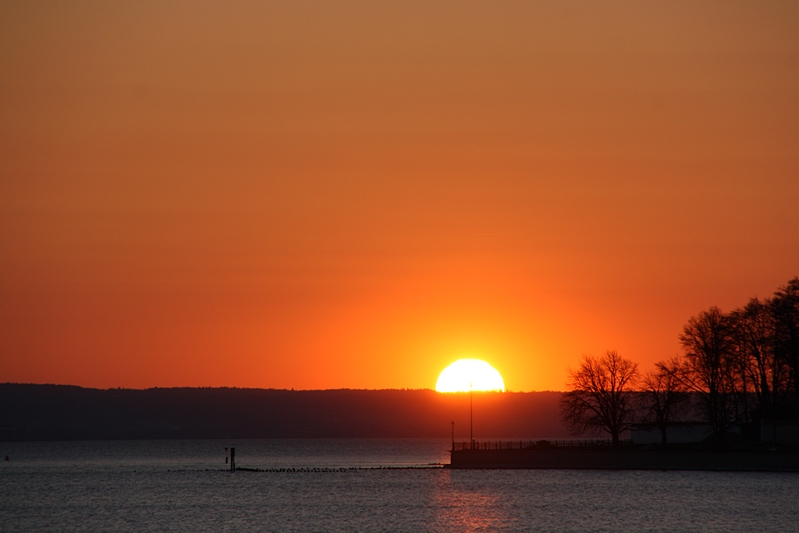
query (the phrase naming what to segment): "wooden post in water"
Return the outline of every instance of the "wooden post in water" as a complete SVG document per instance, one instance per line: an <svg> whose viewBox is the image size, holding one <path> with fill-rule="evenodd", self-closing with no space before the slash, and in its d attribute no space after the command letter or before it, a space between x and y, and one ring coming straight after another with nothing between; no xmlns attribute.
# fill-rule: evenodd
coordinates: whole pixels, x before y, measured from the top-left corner
<svg viewBox="0 0 799 533"><path fill-rule="evenodd" d="M455 449L454 430L454 421L451 422L452 430L452 451L456 450Z"/></svg>
<svg viewBox="0 0 799 533"><path fill-rule="evenodd" d="M230 450L230 470L231 472L235 472L235 447L231 447Z"/></svg>

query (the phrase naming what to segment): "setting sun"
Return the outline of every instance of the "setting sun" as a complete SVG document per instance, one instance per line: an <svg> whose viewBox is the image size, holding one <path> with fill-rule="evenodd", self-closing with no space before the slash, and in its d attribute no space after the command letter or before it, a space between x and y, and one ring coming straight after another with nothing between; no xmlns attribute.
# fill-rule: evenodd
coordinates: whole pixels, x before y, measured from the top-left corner
<svg viewBox="0 0 799 533"><path fill-rule="evenodd" d="M504 381L499 372L486 362L478 359L460 359L447 367L441 372L436 384L436 392L498 391L505 391Z"/></svg>

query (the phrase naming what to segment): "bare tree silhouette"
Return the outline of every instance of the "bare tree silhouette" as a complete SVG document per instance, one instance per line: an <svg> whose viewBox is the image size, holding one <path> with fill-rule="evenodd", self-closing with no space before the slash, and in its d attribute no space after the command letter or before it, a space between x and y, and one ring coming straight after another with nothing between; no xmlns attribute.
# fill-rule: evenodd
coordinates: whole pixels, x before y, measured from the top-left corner
<svg viewBox="0 0 799 533"><path fill-rule="evenodd" d="M667 432L668 426L680 418L687 410L689 406L689 396L686 391L680 376L682 364L678 356L666 361L657 362L655 371L647 373L643 380L642 395L641 399L644 412L644 420L653 424L661 431L662 443L667 445Z"/></svg>
<svg viewBox="0 0 799 533"><path fill-rule="evenodd" d="M771 305L775 323L775 357L785 365L789 374L788 389L793 392L788 403L785 407L785 414L795 419L799 418L799 277L795 277L777 291L772 298Z"/></svg>
<svg viewBox="0 0 799 533"><path fill-rule="evenodd" d="M775 407L781 403L786 391L789 374L787 366L782 363L775 349L775 322L770 300L761 300L754 298L742 308L735 310L729 314L733 334L740 392L745 409L746 414L749 410L749 393L753 390L760 416L770 418L773 414Z"/></svg>
<svg viewBox="0 0 799 533"><path fill-rule="evenodd" d="M637 380L637 364L620 357L616 351L607 351L605 355L598 357L585 355L576 370L569 369L568 391L562 396L561 403L562 416L575 434L604 431L610 433L614 445L618 445L620 434L629 428L633 418L634 410L631 404L630 394Z"/></svg>
<svg viewBox="0 0 799 533"><path fill-rule="evenodd" d="M736 419L735 406L732 399L736 391L734 375L734 349L731 322L716 306L690 318L680 338L685 354L683 369L680 374L683 383L687 389L697 393L701 399L701 406L707 420L713 427L715 432L721 433L729 429Z"/></svg>

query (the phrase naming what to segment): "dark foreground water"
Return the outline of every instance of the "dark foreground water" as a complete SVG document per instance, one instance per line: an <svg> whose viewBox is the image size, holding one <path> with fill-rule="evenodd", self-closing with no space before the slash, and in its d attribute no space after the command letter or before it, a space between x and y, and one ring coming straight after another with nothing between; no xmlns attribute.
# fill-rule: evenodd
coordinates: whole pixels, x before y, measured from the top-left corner
<svg viewBox="0 0 799 533"><path fill-rule="evenodd" d="M749 473L594 471L451 471L439 468L378 468L383 467L419 467L448 462L449 441L432 439L384 440L317 440L153 441L34 443L0 443L0 460L7 454L11 461L0 461L0 531L184 531L188 532L345 531L540 531L544 532L619 531L799 531L799 474ZM237 447L237 464L243 467L312 470L279 472L225 472L225 445Z"/></svg>

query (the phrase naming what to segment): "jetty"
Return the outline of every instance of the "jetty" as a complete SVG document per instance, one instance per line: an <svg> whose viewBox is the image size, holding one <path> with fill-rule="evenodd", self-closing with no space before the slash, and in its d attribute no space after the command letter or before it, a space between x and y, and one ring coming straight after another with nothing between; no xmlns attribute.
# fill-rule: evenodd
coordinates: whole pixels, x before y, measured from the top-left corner
<svg viewBox="0 0 799 533"><path fill-rule="evenodd" d="M731 445L726 443L710 442L687 445L637 445L627 441L615 447L608 441L592 440L554 441L540 440L536 441L487 441L453 442L450 463L444 467L451 469L568 469L591 470L673 470L799 472L799 449L792 447Z"/></svg>

